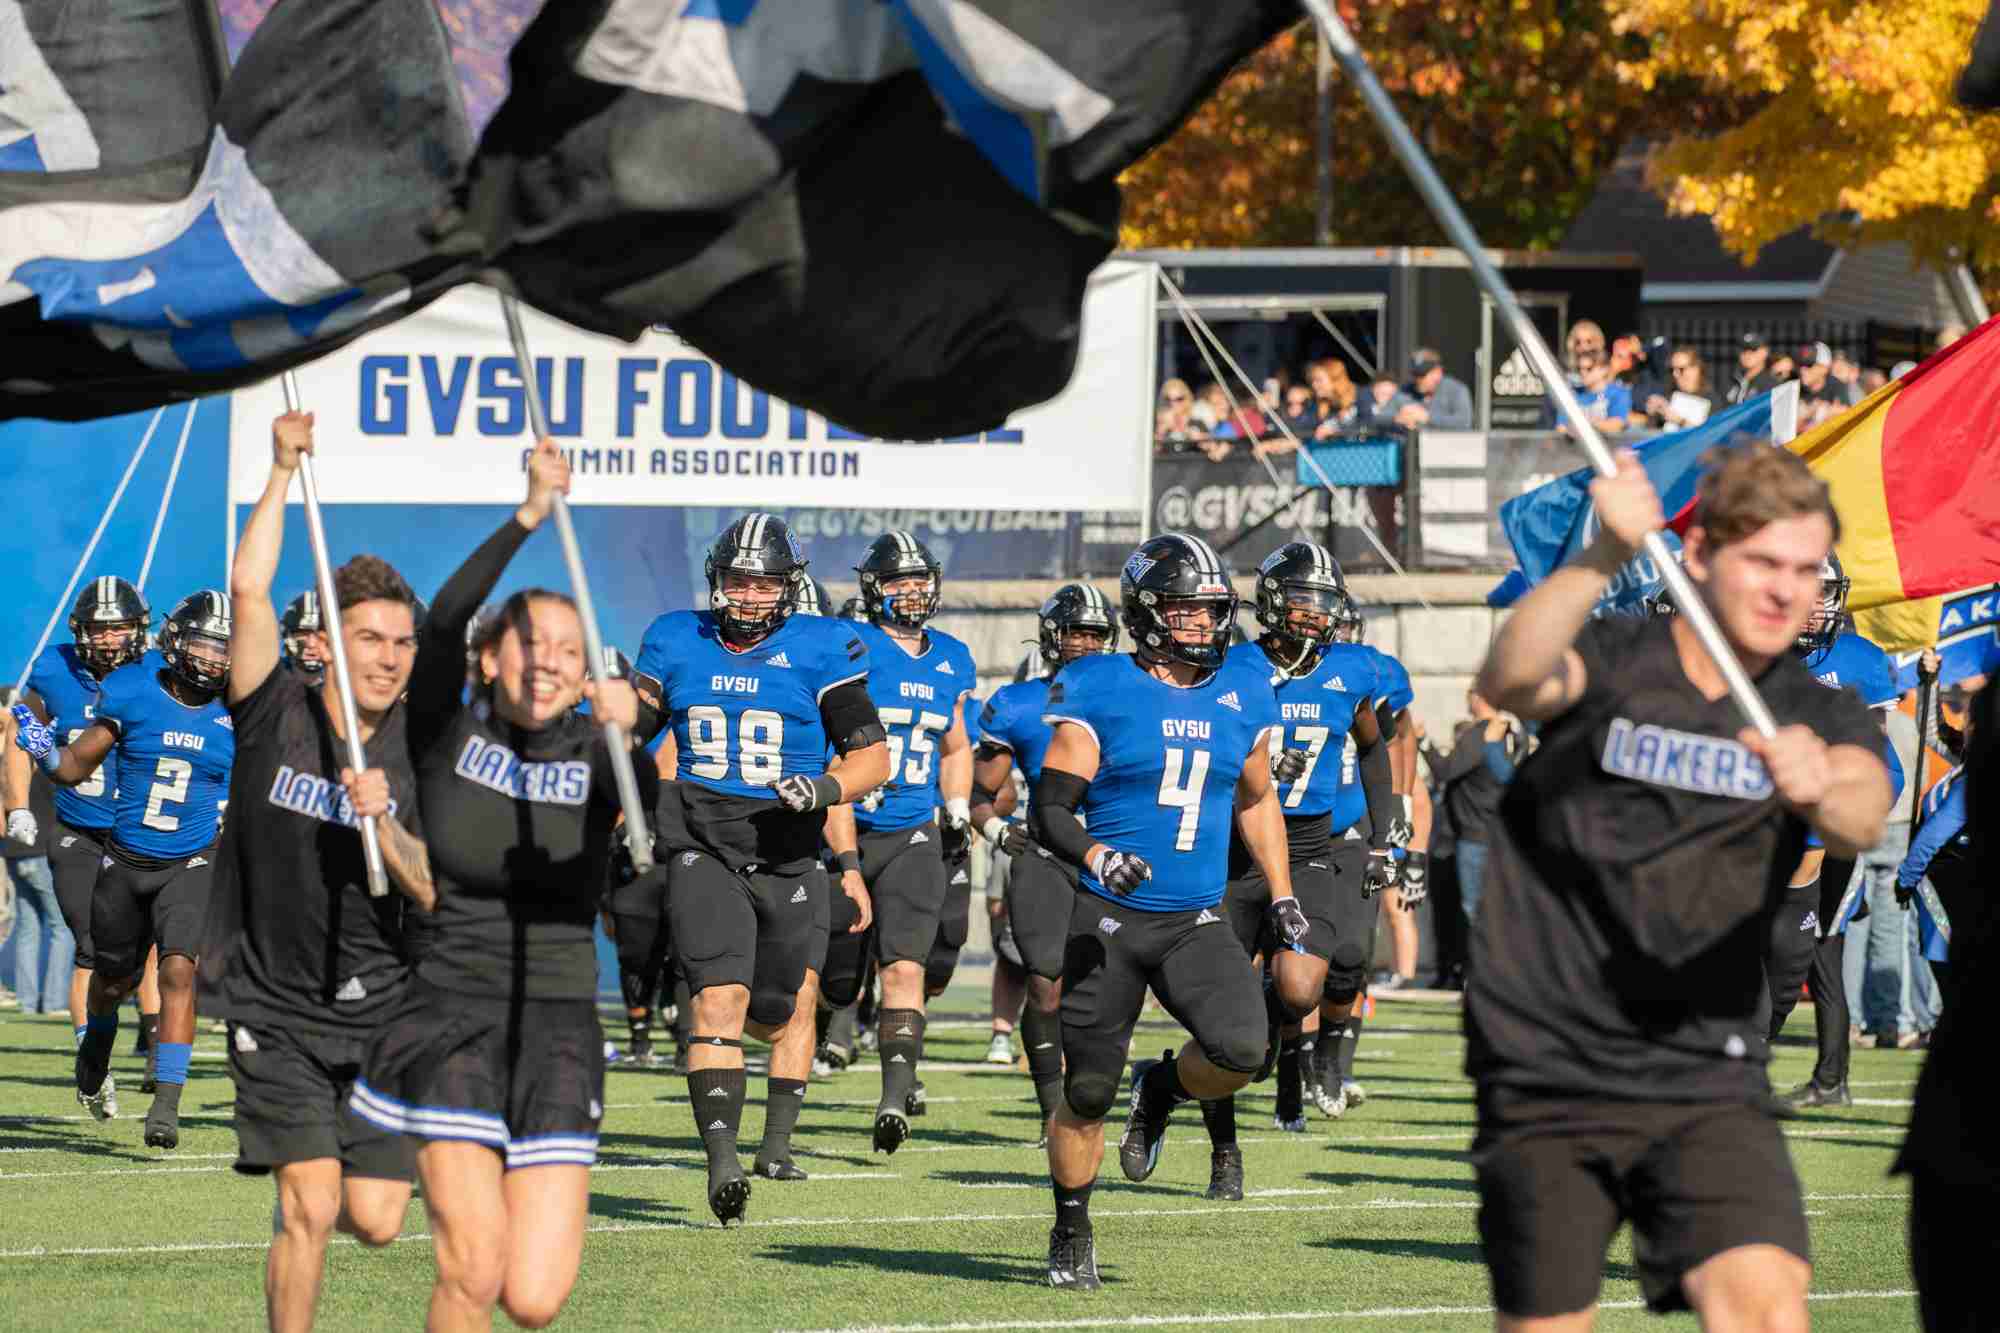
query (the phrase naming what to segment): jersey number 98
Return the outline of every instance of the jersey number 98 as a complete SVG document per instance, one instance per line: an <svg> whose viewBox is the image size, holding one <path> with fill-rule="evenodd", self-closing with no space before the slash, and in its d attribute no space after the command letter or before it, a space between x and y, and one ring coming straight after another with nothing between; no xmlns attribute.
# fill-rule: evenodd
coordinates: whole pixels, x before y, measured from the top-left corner
<svg viewBox="0 0 2000 1333"><path fill-rule="evenodd" d="M784 724L781 714L765 709L748 709L739 716L737 728L738 762L743 783L754 786L774 785L784 776L782 759ZM729 720L722 708L712 705L695 705L687 710L688 747L693 757L688 771L696 776L713 780L727 777L729 770Z"/></svg>

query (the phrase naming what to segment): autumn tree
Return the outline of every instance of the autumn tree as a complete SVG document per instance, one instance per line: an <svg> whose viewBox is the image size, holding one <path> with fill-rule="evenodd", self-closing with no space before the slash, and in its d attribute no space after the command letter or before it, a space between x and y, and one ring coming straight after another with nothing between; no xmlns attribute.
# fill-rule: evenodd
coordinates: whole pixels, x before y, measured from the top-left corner
<svg viewBox="0 0 2000 1333"><path fill-rule="evenodd" d="M1615 33L1638 40L1644 54L1621 61L1618 75L1635 89L1652 90L1667 81L1691 82L1735 100L1744 110L1733 124L1701 134L1679 133L1654 152L1648 178L1677 211L1709 214L1726 244L1745 254L1804 224L1838 244L1902 240L1922 263L1966 262L1983 271L1990 291L2000 263L1990 236L2000 219L2000 118L1971 114L1954 105L1951 86L1966 58L1986 0L1607 0Z"/></svg>
<svg viewBox="0 0 2000 1333"><path fill-rule="evenodd" d="M1645 54L1643 37L1614 31L1604 0L1373 0L1342 10L1378 75L1455 190L1484 241L1505 246L1554 246L1626 138L1704 110L1700 98L1671 107L1620 70ZM1124 173L1127 247L1308 245L1314 243L1317 33L1308 21L1288 31L1248 59L1172 138ZM1333 89L1333 240L1339 244L1436 243L1442 235L1354 91L1336 74Z"/></svg>

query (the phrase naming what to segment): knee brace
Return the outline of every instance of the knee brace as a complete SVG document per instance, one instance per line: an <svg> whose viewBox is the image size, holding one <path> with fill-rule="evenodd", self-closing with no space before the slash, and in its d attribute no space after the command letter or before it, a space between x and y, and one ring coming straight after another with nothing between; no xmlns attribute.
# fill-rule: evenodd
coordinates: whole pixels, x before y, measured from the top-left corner
<svg viewBox="0 0 2000 1333"><path fill-rule="evenodd" d="M955 972L960 956L960 950L940 940L934 943L926 961L925 980L927 995L933 998L941 994L948 986Z"/></svg>
<svg viewBox="0 0 2000 1333"><path fill-rule="evenodd" d="M1246 1031L1226 1034L1220 1042L1212 1046L1204 1044L1203 1051L1207 1059L1219 1068L1245 1074L1254 1074L1263 1066L1267 1045L1267 1033L1263 1031Z"/></svg>
<svg viewBox="0 0 2000 1333"><path fill-rule="evenodd" d="M1124 1048L1111 1042L1086 1040L1069 1043L1064 1053L1068 1057L1064 1085L1064 1097L1072 1112L1083 1121L1103 1120L1115 1104L1124 1074Z"/></svg>
<svg viewBox="0 0 2000 1333"><path fill-rule="evenodd" d="M748 1021L762 1026L774 1028L781 1027L788 1023L795 1009L796 994L780 992L768 989L753 989L749 998Z"/></svg>

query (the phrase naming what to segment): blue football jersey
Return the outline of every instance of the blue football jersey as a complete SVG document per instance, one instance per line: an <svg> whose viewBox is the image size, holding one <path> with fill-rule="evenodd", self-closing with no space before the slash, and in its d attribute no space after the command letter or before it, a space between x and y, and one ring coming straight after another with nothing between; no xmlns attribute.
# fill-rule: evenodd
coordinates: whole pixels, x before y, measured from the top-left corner
<svg viewBox="0 0 2000 1333"><path fill-rule="evenodd" d="M1352 765L1348 737L1357 708L1367 707L1375 681L1371 664L1354 655L1324 652L1313 670L1303 677L1282 676L1263 648L1253 642L1236 646L1229 654L1249 669L1266 671L1271 677L1279 706L1282 741L1274 737L1273 746L1307 751L1307 769L1297 782L1278 784L1282 808L1287 818L1334 814L1334 832L1344 831L1366 811L1357 773L1346 772ZM1350 805L1355 808L1343 821L1339 816Z"/></svg>
<svg viewBox="0 0 2000 1333"><path fill-rule="evenodd" d="M1051 684L1049 677L1037 677L1029 680L1008 684L995 692L981 712L978 721L983 741L1009 750L1019 771L1031 790L1039 780L1043 761L1053 736L1052 728L1044 717Z"/></svg>
<svg viewBox="0 0 2000 1333"><path fill-rule="evenodd" d="M914 656L882 630L870 624L853 624L869 650L869 690L886 732L890 757L890 774L871 810L865 802L854 806L858 827L867 831L891 831L920 825L932 819L939 801L937 752L943 734L950 729L954 710L976 686L976 665L969 649L955 637L930 628L924 652Z"/></svg>
<svg viewBox="0 0 2000 1333"><path fill-rule="evenodd" d="M678 610L656 618L645 633L635 671L660 681L662 710L668 715L676 743L679 778L716 792L772 800L771 788L784 777L826 771L830 744L821 718L820 701L837 685L866 678L870 668L869 653L848 622L793 614L774 632L743 653L726 646L713 613Z"/></svg>
<svg viewBox="0 0 2000 1333"><path fill-rule="evenodd" d="M1895 668L1884 651L1858 634L1848 632L1840 635L1826 649L1804 655L1803 662L1821 685L1854 690L1870 708L1886 708L1895 705L1900 695Z"/></svg>
<svg viewBox="0 0 2000 1333"><path fill-rule="evenodd" d="M116 733L118 788L112 839L125 849L140 856L162 859L182 858L207 847L215 841L221 805L227 798L235 751L234 723L219 696L199 706L186 705L169 694L161 679L162 665L150 657L114 672L104 680L96 716Z"/></svg>
<svg viewBox="0 0 2000 1333"><path fill-rule="evenodd" d="M1101 758L1080 808L1093 839L1119 851L1139 854L1152 867L1152 878L1124 897L1112 894L1086 871L1080 881L1085 889L1138 910L1164 912L1214 907L1224 894L1238 780L1260 739L1278 724L1278 704L1268 673L1233 655L1203 682L1183 689L1153 677L1129 655L1085 657L1065 667L1050 687L1046 720L1084 725L1096 737Z"/></svg>
<svg viewBox="0 0 2000 1333"><path fill-rule="evenodd" d="M77 739L97 717L97 706L103 685L85 666L71 644L50 645L35 661L27 685L41 698L59 744L67 745ZM102 832L113 827L116 814L117 768L115 747L92 775L76 787L54 786L54 803L58 817L75 828Z"/></svg>
<svg viewBox="0 0 2000 1333"><path fill-rule="evenodd" d="M1353 645L1363 648L1375 667L1376 685L1372 703L1387 703L1392 712L1401 712L1411 706L1414 696L1411 680L1407 670L1397 658L1366 645Z"/></svg>

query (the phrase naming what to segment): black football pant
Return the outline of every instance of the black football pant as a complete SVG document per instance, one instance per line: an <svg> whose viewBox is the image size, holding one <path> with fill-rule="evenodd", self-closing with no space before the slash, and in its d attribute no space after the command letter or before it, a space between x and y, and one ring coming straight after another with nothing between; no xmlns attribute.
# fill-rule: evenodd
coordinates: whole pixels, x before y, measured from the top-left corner
<svg viewBox="0 0 2000 1333"><path fill-rule="evenodd" d="M1801 984L1809 982L1815 1002L1814 1017L1818 1055L1811 1081L1823 1089L1837 1088L1847 1080L1850 1058L1849 1013L1843 977L1844 933L1819 937L1819 931L1835 926L1840 900L1852 871L1853 861L1826 859L1817 882L1788 890L1784 903L1773 922L1771 942L1766 957L1768 1040L1774 1043L1799 1000Z"/></svg>

